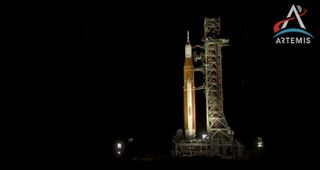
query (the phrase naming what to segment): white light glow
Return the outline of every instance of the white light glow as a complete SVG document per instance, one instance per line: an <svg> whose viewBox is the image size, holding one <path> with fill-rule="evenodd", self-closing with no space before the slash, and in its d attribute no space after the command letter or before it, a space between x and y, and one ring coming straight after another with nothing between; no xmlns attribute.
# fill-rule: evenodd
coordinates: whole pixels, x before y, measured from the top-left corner
<svg viewBox="0 0 320 170"><path fill-rule="evenodd" d="M117 152L119 156L121 153L120 151Z"/></svg>
<svg viewBox="0 0 320 170"><path fill-rule="evenodd" d="M117 147L118 149L122 148L122 144L121 143L117 143Z"/></svg>
<svg viewBox="0 0 320 170"><path fill-rule="evenodd" d="M259 142L257 143L258 147L258 148L262 148L263 146L263 142Z"/></svg>
<svg viewBox="0 0 320 170"><path fill-rule="evenodd" d="M207 134L202 134L202 139L206 139L207 138Z"/></svg>

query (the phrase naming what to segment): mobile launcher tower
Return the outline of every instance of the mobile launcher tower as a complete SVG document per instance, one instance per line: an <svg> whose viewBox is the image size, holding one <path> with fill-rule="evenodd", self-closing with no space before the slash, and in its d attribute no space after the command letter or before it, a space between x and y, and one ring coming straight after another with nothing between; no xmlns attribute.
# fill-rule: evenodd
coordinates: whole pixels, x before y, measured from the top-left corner
<svg viewBox="0 0 320 170"><path fill-rule="evenodd" d="M242 144L233 138L234 133L229 127L224 114L223 107L222 71L222 58L221 47L229 45L229 40L227 39L218 38L220 33L220 18L205 18L204 23L204 31L203 46L193 46L203 50L205 53L192 53L192 47L189 38L189 31L187 34L187 43L185 47L184 80L184 132L180 129L174 137L173 142L173 157L218 157L222 159L241 159L244 155L244 148ZM205 90L206 103L206 124L207 134L203 134L201 138L196 138L196 120L195 97L195 90ZM202 86L198 87L194 86L194 71L201 71L204 75L204 82ZM193 67L193 61L197 61L201 60L201 65L198 69Z"/></svg>

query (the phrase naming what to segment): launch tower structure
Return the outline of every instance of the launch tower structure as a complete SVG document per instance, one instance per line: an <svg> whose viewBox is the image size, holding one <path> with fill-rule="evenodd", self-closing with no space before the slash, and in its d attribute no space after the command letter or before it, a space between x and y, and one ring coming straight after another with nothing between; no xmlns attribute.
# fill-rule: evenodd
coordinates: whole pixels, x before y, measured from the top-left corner
<svg viewBox="0 0 320 170"><path fill-rule="evenodd" d="M206 108L207 134L209 138L212 145L217 145L215 152L226 152L229 148L231 149L233 141L233 132L228 125L224 114L223 107L223 99L222 76L222 55L221 50L223 46L227 46L229 43L228 39L217 38L220 33L220 18L217 19L213 18L205 18L204 25L204 56L202 56L202 68L205 78L205 86Z"/></svg>
<svg viewBox="0 0 320 170"><path fill-rule="evenodd" d="M188 138L182 139L177 136L174 140L174 156L181 157L193 157L197 156L216 157L220 157L224 159L233 158L239 158L244 156L244 147L238 141L233 138L234 133L228 125L223 109L223 98L222 75L222 47L229 45L229 39L219 38L220 32L220 18L205 18L204 23L204 29L203 46L197 46L204 50L204 53L200 53L200 56L193 52L192 57L194 61L201 60L201 67L197 68L194 68L194 71L201 71L204 76L204 81L203 86L194 88L198 90L201 89L205 89L206 107L206 128L207 132L206 137L192 139ZM188 37L188 44L189 42L189 35Z"/></svg>

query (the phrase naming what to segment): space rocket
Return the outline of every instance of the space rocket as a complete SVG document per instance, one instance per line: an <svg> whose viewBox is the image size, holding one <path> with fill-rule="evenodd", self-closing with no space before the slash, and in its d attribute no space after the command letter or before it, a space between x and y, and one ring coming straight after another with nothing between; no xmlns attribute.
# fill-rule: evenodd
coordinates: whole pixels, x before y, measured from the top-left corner
<svg viewBox="0 0 320 170"><path fill-rule="evenodd" d="M187 42L185 46L185 52L184 73L184 88L183 86L184 94L184 121L185 137L188 139L194 139L196 135L196 117L195 100L195 96L194 75L194 69L192 59L192 47L189 40L189 30L187 33Z"/></svg>

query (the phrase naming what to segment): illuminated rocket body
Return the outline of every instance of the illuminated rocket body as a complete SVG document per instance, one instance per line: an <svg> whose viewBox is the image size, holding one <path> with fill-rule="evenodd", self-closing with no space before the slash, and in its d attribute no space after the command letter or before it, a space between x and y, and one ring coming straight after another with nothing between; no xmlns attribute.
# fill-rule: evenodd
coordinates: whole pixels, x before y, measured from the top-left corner
<svg viewBox="0 0 320 170"><path fill-rule="evenodd" d="M184 92L184 123L185 135L187 139L194 139L196 135L196 119L195 100L195 96L194 75L194 69L192 59L192 47L189 41L189 33L188 31L187 39L187 43L185 47L185 53L184 74L184 88L183 86Z"/></svg>

